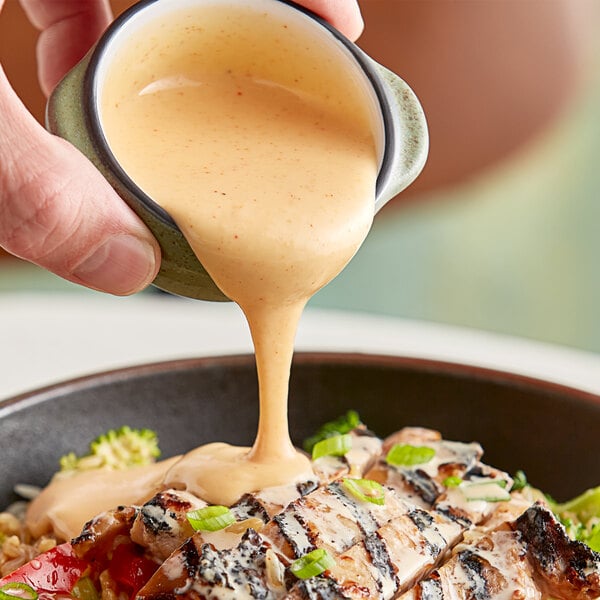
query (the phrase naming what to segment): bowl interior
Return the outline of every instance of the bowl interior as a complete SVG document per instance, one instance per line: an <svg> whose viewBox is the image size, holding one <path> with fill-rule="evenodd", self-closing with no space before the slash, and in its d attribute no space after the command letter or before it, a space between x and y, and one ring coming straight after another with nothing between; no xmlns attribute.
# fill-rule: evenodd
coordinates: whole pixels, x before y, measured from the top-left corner
<svg viewBox="0 0 600 600"><path fill-rule="evenodd" d="M290 383L290 420L294 441L299 443L322 423L352 408L358 410L364 422L381 437L409 424L436 428L448 439L480 442L485 450L484 460L511 473L523 468L532 483L562 500L600 483L595 441L600 435L600 397L530 379L468 367L404 358L335 354L297 354ZM108 429L125 425L156 429L165 458L204 443L219 440L250 445L257 425L257 382L253 356L232 357L195 359L141 366L83 378L0 402L0 508L16 498L11 490L18 483L45 484L57 467L59 457L70 451L84 453L90 440Z"/></svg>

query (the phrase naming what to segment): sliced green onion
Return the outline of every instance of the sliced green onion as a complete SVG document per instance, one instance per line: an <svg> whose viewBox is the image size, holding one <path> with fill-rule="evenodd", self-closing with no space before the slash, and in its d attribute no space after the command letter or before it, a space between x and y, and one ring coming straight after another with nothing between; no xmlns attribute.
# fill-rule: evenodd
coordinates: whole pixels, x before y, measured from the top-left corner
<svg viewBox="0 0 600 600"><path fill-rule="evenodd" d="M507 480L501 479L496 479L490 478L488 479L484 478L482 483L490 483L490 484L494 483L504 489L506 489L508 484ZM479 482L475 479L473 483L477 483Z"/></svg>
<svg viewBox="0 0 600 600"><path fill-rule="evenodd" d="M334 420L323 424L315 434L305 439L303 445L304 449L311 454L315 444L324 439L340 434L345 434L350 432L362 424L359 414L353 410L349 410L346 414L341 416Z"/></svg>
<svg viewBox="0 0 600 600"><path fill-rule="evenodd" d="M16 598L27 600L35 600L38 598L38 594L33 587L25 583L19 582L10 582L0 587L0 600L13 600Z"/></svg>
<svg viewBox="0 0 600 600"><path fill-rule="evenodd" d="M90 577L83 577L78 580L74 586L71 591L71 595L80 600L97 600L99 597L98 591L96 589Z"/></svg>
<svg viewBox="0 0 600 600"><path fill-rule="evenodd" d="M467 501L476 501L497 502L506 501L511 499L510 493L506 490L507 482L499 479L482 479L462 483L459 487Z"/></svg>
<svg viewBox="0 0 600 600"><path fill-rule="evenodd" d="M352 439L350 434L344 434L327 438L315 444L312 451L312 459L315 460L324 456L343 456L352 448Z"/></svg>
<svg viewBox="0 0 600 600"><path fill-rule="evenodd" d="M458 487L463 481L460 477L456 476L450 476L446 478L445 478L442 483L443 483L444 487L451 488Z"/></svg>
<svg viewBox="0 0 600 600"><path fill-rule="evenodd" d="M412 466L420 464L424 464L432 460L435 455L435 450L426 446L416 446L405 444L396 444L391 448L386 457L386 462L393 466Z"/></svg>
<svg viewBox="0 0 600 600"><path fill-rule="evenodd" d="M385 502L384 489L377 481L366 479L343 478L343 483L344 487L359 500L369 502L378 505L384 505Z"/></svg>
<svg viewBox="0 0 600 600"><path fill-rule="evenodd" d="M335 561L325 549L317 549L296 560L290 566L290 570L298 579L306 579L320 574L329 569L335 565Z"/></svg>
<svg viewBox="0 0 600 600"><path fill-rule="evenodd" d="M527 478L525 474L522 470L518 470L515 474L513 478L513 483L511 491L517 491L521 490L527 486L528 484Z"/></svg>
<svg viewBox="0 0 600 600"><path fill-rule="evenodd" d="M232 512L226 506L216 505L212 505L186 513L187 518L194 530L211 531L217 531L225 528L234 523L236 520Z"/></svg>

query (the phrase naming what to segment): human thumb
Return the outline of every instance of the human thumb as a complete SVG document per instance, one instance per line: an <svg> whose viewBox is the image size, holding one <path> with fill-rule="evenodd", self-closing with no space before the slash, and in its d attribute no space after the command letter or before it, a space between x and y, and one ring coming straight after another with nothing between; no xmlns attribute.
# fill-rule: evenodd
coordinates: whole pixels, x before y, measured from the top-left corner
<svg viewBox="0 0 600 600"><path fill-rule="evenodd" d="M160 262L160 248L149 231L88 160L69 143L46 132L28 112L13 91L0 66L0 247L17 256L41 266L70 281L98 290L124 296L141 290L155 278Z"/></svg>

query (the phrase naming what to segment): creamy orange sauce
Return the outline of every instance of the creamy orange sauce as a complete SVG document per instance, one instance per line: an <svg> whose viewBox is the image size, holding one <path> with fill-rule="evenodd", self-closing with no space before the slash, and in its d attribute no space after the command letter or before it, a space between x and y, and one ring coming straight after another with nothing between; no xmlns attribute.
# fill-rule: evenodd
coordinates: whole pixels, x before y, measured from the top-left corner
<svg viewBox="0 0 600 600"><path fill-rule="evenodd" d="M162 482L167 471L180 457L174 457L151 465L120 470L94 469L71 475L58 476L31 505L27 517L28 528L34 536L38 537L52 530L63 539L69 539L78 535L85 523L103 511L122 505L140 504L148 500L162 488Z"/></svg>
<svg viewBox="0 0 600 600"><path fill-rule="evenodd" d="M211 503L231 504L244 493L311 478L310 460L294 448L289 436L287 414L288 381L296 331L303 308L310 297L341 271L363 242L372 223L378 162L375 133L380 124L363 79L348 73L349 58L342 49L323 51L323 33L314 33L283 16L269 16L256 4L228 9L210 6L185 12L150 26L126 44L107 77L103 92L101 117L110 147L122 167L145 192L171 214L205 268L222 291L240 306L247 318L255 348L259 385L260 412L257 436L251 449L215 443L190 452L166 473L164 485L192 491Z"/></svg>

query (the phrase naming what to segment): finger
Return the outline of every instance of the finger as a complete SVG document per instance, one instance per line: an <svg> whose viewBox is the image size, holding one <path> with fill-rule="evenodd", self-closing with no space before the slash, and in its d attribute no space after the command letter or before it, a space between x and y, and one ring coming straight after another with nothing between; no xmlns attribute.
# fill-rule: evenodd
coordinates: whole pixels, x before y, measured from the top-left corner
<svg viewBox="0 0 600 600"><path fill-rule="evenodd" d="M158 245L146 227L116 194L92 164L71 145L45 131L26 110L13 92L0 67L0 225L0 246L9 252L43 267L70 281L118 295L126 295L142 289L154 279L161 258Z"/></svg>
<svg viewBox="0 0 600 600"><path fill-rule="evenodd" d="M356 40L362 32L364 24L360 11L357 0L296 0L300 4L319 15L328 21L342 33L351 40Z"/></svg>
<svg viewBox="0 0 600 600"><path fill-rule="evenodd" d="M108 0L21 0L22 5L31 23L41 31L37 46L38 76L42 90L47 96L64 75L81 59L100 36L113 18Z"/></svg>

